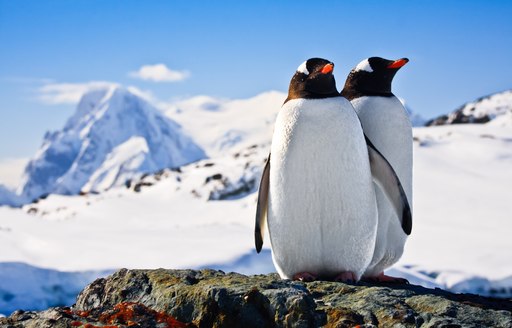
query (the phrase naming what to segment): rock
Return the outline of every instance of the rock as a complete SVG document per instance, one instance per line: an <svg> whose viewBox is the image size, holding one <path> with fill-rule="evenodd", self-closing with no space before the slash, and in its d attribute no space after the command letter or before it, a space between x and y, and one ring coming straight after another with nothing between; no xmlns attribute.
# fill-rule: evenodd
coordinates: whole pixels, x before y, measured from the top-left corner
<svg viewBox="0 0 512 328"><path fill-rule="evenodd" d="M7 318L0 318L0 327L212 327L421 327L512 327L512 300L491 298L468 294L455 294L438 289L434 290L412 285L375 285L363 283L355 285L324 281L306 283L279 279L277 274L248 276L211 270L129 270L123 269L108 277L96 280L81 292L72 308L63 307L50 309L42 312L29 312L17 311Z"/></svg>

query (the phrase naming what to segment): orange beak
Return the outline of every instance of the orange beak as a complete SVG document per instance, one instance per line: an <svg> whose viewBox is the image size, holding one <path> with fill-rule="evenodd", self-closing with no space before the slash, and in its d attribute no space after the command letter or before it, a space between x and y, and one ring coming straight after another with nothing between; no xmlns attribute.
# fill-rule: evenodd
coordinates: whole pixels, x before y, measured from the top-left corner
<svg viewBox="0 0 512 328"><path fill-rule="evenodd" d="M400 68L406 64L407 64L409 60L406 58L401 58L388 65L387 68Z"/></svg>
<svg viewBox="0 0 512 328"><path fill-rule="evenodd" d="M334 67L335 66L331 63L327 64L322 68L321 73L323 74L327 74L332 72Z"/></svg>

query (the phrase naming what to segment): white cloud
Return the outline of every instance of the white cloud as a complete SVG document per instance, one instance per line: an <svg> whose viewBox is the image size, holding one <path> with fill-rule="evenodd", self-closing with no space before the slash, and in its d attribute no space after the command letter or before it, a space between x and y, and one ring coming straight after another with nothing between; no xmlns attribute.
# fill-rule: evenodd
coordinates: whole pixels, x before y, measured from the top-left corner
<svg viewBox="0 0 512 328"><path fill-rule="evenodd" d="M65 104L77 104L84 93L93 90L114 87L120 87L121 85L115 82L103 81L88 81L90 82L76 83L49 83L43 86L38 89L38 98L41 102L52 105ZM140 89L134 86L128 86L126 89L136 95L146 100L151 103L159 103L159 101L151 91Z"/></svg>
<svg viewBox="0 0 512 328"><path fill-rule="evenodd" d="M116 83L104 81L89 81L91 82L79 83L51 83L43 86L38 89L39 97L38 95L39 100L46 104L56 105L57 104L77 104L83 94L91 90L108 87L118 86L118 84Z"/></svg>
<svg viewBox="0 0 512 328"><path fill-rule="evenodd" d="M129 75L130 77L157 82L174 82L181 81L187 79L191 74L187 71L177 71L169 69L165 64L157 64L153 65L145 65L140 67L138 71L130 72Z"/></svg>

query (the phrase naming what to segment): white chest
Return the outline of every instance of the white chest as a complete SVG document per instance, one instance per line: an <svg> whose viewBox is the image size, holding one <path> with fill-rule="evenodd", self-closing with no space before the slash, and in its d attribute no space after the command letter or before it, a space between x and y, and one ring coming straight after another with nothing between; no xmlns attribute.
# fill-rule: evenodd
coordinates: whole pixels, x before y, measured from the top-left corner
<svg viewBox="0 0 512 328"><path fill-rule="evenodd" d="M360 274L370 260L376 223L375 197L371 179L367 150L361 126L353 109L345 98L333 98L320 100L293 100L284 105L276 121L271 151L268 222L275 262L282 275L288 277L301 270L325 274L333 274L346 270ZM360 239L370 240L361 248Z"/></svg>

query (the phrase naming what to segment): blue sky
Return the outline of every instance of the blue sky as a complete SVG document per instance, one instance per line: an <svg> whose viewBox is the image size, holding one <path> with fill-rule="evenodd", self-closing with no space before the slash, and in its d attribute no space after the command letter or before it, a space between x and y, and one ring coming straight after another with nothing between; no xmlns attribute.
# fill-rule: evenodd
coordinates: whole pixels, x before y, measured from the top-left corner
<svg viewBox="0 0 512 328"><path fill-rule="evenodd" d="M413 110L428 118L453 110L463 103L487 94L512 88L512 2L508 1L296 1L124 1L102 0L48 1L0 0L0 159L32 156L40 145L45 131L59 129L74 110L73 103L41 98L41 91L63 83L86 85L92 81L114 82L148 91L162 101L202 94L232 98L247 98L268 90L286 91L293 72L300 63L309 57L324 57L336 63L335 73L340 89L351 68L364 58L372 56L391 58L407 57L412 61L395 76L394 93L405 99ZM145 65L153 65L163 63L168 69L185 74L186 78L172 82L158 82L139 79L130 74Z"/></svg>

